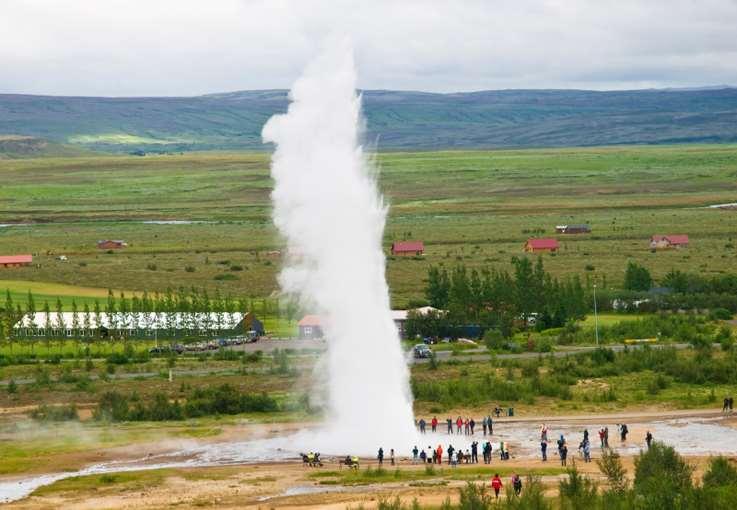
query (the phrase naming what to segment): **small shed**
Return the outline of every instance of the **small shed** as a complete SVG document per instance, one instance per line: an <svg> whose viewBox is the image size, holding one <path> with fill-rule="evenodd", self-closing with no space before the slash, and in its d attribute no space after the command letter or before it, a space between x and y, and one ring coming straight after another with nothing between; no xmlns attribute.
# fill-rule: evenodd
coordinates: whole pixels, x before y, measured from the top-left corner
<svg viewBox="0 0 737 510"><path fill-rule="evenodd" d="M559 244L557 240L552 238L532 238L527 240L524 247L524 251L530 253L547 251L552 252L556 252L559 248Z"/></svg>
<svg viewBox="0 0 737 510"><path fill-rule="evenodd" d="M323 338L324 334L323 332L321 318L317 315L306 315L298 322L299 336L300 339L316 339Z"/></svg>
<svg viewBox="0 0 737 510"><path fill-rule="evenodd" d="M31 264L33 259L31 254L27 254L20 255L0 256L0 267L8 268L12 267L16 267L27 266Z"/></svg>
<svg viewBox="0 0 737 510"><path fill-rule="evenodd" d="M651 250L675 248L682 248L687 247L689 243L689 239L688 235L652 235L650 241L650 246Z"/></svg>
<svg viewBox="0 0 737 510"><path fill-rule="evenodd" d="M100 240L97 244L97 248L105 250L120 249L127 247L129 245L125 241L121 240Z"/></svg>
<svg viewBox="0 0 737 510"><path fill-rule="evenodd" d="M421 241L403 241L392 243L391 250L392 255L409 256L420 256L424 254L424 243Z"/></svg>
<svg viewBox="0 0 737 510"><path fill-rule="evenodd" d="M577 224L573 225L556 225L556 233L563 234L585 234L591 232L591 227L587 224Z"/></svg>

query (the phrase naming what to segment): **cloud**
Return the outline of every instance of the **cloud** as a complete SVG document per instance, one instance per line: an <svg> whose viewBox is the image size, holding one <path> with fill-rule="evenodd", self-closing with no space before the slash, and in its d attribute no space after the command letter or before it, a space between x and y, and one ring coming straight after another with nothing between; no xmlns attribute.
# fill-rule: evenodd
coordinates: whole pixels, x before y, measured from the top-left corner
<svg viewBox="0 0 737 510"><path fill-rule="evenodd" d="M733 0L667 0L600 2L585 0L401 0L155 0L3 0L0 4L0 92L82 95L189 95L219 91L289 87L329 34L348 34L355 42L360 87L448 91L502 88L628 88L737 83L737 3Z"/></svg>

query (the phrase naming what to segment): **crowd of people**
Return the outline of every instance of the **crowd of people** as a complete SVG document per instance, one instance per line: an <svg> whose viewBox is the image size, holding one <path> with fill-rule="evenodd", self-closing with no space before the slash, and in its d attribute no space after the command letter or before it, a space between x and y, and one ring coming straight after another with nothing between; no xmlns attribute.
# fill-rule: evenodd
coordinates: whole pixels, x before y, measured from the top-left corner
<svg viewBox="0 0 737 510"><path fill-rule="evenodd" d="M478 423L472 418L463 418L459 416L454 420L450 417L446 418L445 422L447 434L466 435L475 435L476 429ZM421 434L428 433L428 424L432 433L437 433L440 426L441 425L436 415L429 422L422 418L415 420L415 425ZM484 436L493 434L493 427L494 423L490 414L482 419L481 424Z"/></svg>

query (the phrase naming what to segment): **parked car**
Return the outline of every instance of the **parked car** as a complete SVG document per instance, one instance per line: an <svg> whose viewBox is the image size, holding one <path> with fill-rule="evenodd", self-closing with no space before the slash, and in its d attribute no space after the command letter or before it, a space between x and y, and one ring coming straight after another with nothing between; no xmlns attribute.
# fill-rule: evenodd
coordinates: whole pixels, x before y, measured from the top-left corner
<svg viewBox="0 0 737 510"><path fill-rule="evenodd" d="M413 351L414 358L430 358L432 355L432 350L425 344L418 344L414 346Z"/></svg>

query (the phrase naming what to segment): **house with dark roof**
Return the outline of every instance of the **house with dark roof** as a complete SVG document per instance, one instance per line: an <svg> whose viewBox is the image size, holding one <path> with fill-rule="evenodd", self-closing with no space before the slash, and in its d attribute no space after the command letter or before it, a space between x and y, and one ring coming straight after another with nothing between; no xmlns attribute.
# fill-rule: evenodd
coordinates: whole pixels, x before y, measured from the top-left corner
<svg viewBox="0 0 737 510"><path fill-rule="evenodd" d="M20 255L0 256L0 267L8 268L12 267L16 267L27 266L31 264L33 259L31 254L27 254Z"/></svg>
<svg viewBox="0 0 737 510"><path fill-rule="evenodd" d="M652 235L650 241L650 249L654 251L658 249L683 248L688 246L689 242L689 238L688 235Z"/></svg>
<svg viewBox="0 0 737 510"><path fill-rule="evenodd" d="M551 252L556 252L559 248L559 244L557 240L552 238L531 238L526 241L524 248L524 251L529 253L542 252L546 251Z"/></svg>
<svg viewBox="0 0 737 510"><path fill-rule="evenodd" d="M391 250L392 255L407 256L420 256L424 254L424 243L421 241L403 241L392 243Z"/></svg>

